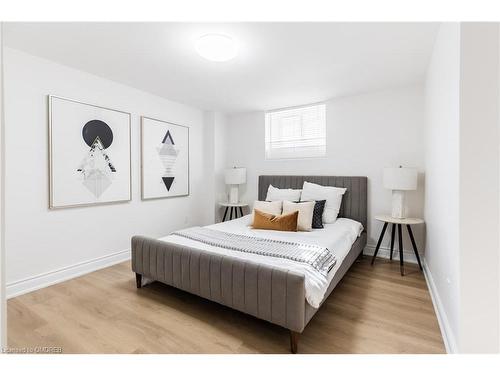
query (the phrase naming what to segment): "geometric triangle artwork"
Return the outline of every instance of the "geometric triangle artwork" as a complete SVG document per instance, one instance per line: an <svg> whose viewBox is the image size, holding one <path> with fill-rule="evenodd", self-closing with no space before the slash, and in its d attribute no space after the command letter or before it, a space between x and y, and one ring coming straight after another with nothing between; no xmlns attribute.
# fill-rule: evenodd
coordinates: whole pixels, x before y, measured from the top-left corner
<svg viewBox="0 0 500 375"><path fill-rule="evenodd" d="M174 147L175 144L172 135L168 129L163 139L161 145L157 149L158 155L162 164L164 168L164 171L162 175L162 180L168 192L171 187L175 177L173 173L173 169L179 153L179 150Z"/></svg>
<svg viewBox="0 0 500 375"><path fill-rule="evenodd" d="M111 187L112 181L111 176L101 171L96 169L89 172L83 181L83 185L98 199L110 185Z"/></svg>
<svg viewBox="0 0 500 375"><path fill-rule="evenodd" d="M175 177L162 177L163 183L164 181L165 186L167 189L167 191L169 191L173 182Z"/></svg>
<svg viewBox="0 0 500 375"><path fill-rule="evenodd" d="M113 173L117 171L106 152L103 144L98 135L93 142L87 154L82 161L77 171L77 172L81 173L83 179L82 183L97 199L111 186L113 179Z"/></svg>
<svg viewBox="0 0 500 375"><path fill-rule="evenodd" d="M167 129L167 132L162 141L162 143L167 144L175 145L174 144L174 142L172 137L169 131Z"/></svg>
<svg viewBox="0 0 500 375"><path fill-rule="evenodd" d="M162 146L157 148L157 150L160 160L164 167L164 171L163 175L168 176L172 174L174 165L178 155L178 150L174 149L173 145L163 144Z"/></svg>

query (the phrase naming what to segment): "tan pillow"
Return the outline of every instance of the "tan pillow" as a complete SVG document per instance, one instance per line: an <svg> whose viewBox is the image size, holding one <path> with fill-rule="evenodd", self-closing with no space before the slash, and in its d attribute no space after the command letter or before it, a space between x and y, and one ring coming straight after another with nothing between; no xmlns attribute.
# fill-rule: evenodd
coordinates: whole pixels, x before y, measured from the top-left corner
<svg viewBox="0 0 500 375"><path fill-rule="evenodd" d="M314 201L310 202L302 202L298 203L287 201L283 201L283 215L292 212L297 211L299 212L298 217L298 226L297 231L312 231L312 223L315 203Z"/></svg>
<svg viewBox="0 0 500 375"><path fill-rule="evenodd" d="M297 231L297 224L299 212L297 211L288 214L282 215L276 215L270 214L254 209L254 214L253 229L262 229L284 231Z"/></svg>

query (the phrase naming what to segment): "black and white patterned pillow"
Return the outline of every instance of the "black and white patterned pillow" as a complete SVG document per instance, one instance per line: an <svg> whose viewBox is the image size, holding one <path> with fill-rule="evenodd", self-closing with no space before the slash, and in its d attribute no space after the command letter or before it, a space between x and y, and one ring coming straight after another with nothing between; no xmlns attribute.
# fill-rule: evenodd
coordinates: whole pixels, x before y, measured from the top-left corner
<svg viewBox="0 0 500 375"><path fill-rule="evenodd" d="M320 200L318 201L314 201L316 202L314 208L312 222L312 228L315 229L320 229L324 228L322 218L324 209L325 209L326 200Z"/></svg>

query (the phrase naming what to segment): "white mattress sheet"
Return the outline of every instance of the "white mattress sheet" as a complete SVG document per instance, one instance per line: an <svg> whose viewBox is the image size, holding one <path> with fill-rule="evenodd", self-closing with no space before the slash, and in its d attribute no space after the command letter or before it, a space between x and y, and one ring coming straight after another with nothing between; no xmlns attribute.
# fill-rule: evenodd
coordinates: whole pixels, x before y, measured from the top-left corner
<svg viewBox="0 0 500 375"><path fill-rule="evenodd" d="M290 232L254 229L250 226L253 215L247 215L238 219L206 226L208 228L231 233L309 244L313 244L326 247L335 253L337 262L326 277L310 266L306 264L285 259L237 251L209 245L182 237L173 234L159 239L163 241L186 246L218 254L226 255L267 265L284 270L291 270L305 275L305 293L307 302L314 308L318 308L322 301L329 285L335 274L357 238L363 231L362 223L346 218L338 218L333 224L324 224L324 229L314 229L310 232Z"/></svg>

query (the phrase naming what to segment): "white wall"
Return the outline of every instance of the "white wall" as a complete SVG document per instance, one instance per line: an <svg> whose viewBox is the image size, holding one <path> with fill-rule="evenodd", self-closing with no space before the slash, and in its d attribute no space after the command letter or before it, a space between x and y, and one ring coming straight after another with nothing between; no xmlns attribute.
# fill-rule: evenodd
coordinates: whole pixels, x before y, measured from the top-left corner
<svg viewBox="0 0 500 375"><path fill-rule="evenodd" d="M215 112L211 111L206 111L204 114L204 127L205 131L203 161L203 169L206 171L213 171L215 166L215 150L213 138L214 138L214 132L216 127L215 120ZM214 194L215 194L215 178L213 175L209 176L207 175L206 179L203 183L203 188L209 201L208 202L210 209L205 212L200 212L200 215L204 215L208 221L214 222L215 214L214 207L216 206Z"/></svg>
<svg viewBox="0 0 500 375"><path fill-rule="evenodd" d="M5 278L5 262L4 233L4 162L4 130L3 99L3 23L0 21L0 349L7 345L6 333L7 329L6 318L6 301Z"/></svg>
<svg viewBox="0 0 500 375"><path fill-rule="evenodd" d="M265 160L264 149L264 112L256 112L232 115L228 117L227 136L227 164L246 167L248 173L247 184L242 187L243 199L250 203L257 199L257 177L262 174L286 174L351 175L368 176L369 181L368 192L368 240L370 247L367 251L373 250L381 230L382 224L374 220L374 215L391 212L391 191L384 189L382 183L382 172L384 167L403 165L417 168L423 173L423 88L419 86L412 86L331 100L327 102L327 157L323 158L292 160ZM409 215L423 217L424 182L421 175L418 191L408 193ZM414 228L419 250L423 252L423 226ZM411 259L414 255L407 241L404 249L410 252L406 259ZM388 246L390 236L386 234L384 246ZM405 241L409 240L404 230Z"/></svg>
<svg viewBox="0 0 500 375"><path fill-rule="evenodd" d="M425 189L426 248L425 261L426 274L433 293L444 337L449 351L453 352L457 350L457 340L459 328L459 235L458 230L459 200L459 112L460 98L459 93L460 71L460 25L456 23L448 23L441 26L436 38L432 56L427 71L425 96L426 110L425 133L425 166L426 170Z"/></svg>
<svg viewBox="0 0 500 375"><path fill-rule="evenodd" d="M459 233L460 251L460 328L459 348L462 353L495 353L499 351L499 301L498 297L499 269L499 241L497 233L499 226L499 144L498 121L499 32L497 23L462 23L461 27L460 88L460 197Z"/></svg>
<svg viewBox="0 0 500 375"><path fill-rule="evenodd" d="M224 173L225 169L232 166L227 165L227 145L228 147L227 138L227 118L225 114L219 112L215 112L214 121L214 161L215 195L215 202L216 206L215 215L215 222L221 222L223 213L221 208L218 204L218 202L224 202L228 201L227 188L225 184Z"/></svg>
<svg viewBox="0 0 500 375"><path fill-rule="evenodd" d="M211 210L207 212L209 222L217 222L221 221L221 208L217 202L227 201L226 190L226 186L224 182L224 170L226 167L226 114L215 111L206 111L204 115L204 123L206 136L205 141L205 145L204 162L207 173L211 173L204 185L204 189L211 198Z"/></svg>
<svg viewBox="0 0 500 375"><path fill-rule="evenodd" d="M4 52L5 64L5 93L6 138L10 140L6 146L6 222L7 276L8 294L12 295L86 271L128 258L131 235L138 234L160 237L182 226L207 224L213 221L207 213L213 206L213 198L204 186L205 182L214 172L205 168L204 154L211 143L205 141L210 135L204 131L202 110L183 105L101 78L11 49L6 48ZM81 208L48 210L48 201L47 97L49 93L132 113L132 201L127 203ZM190 196L141 202L140 193L140 114L190 126Z"/></svg>
<svg viewBox="0 0 500 375"><path fill-rule="evenodd" d="M499 35L498 24L492 23L450 23L441 25L435 42L434 49L428 70L426 84L426 122L425 131L426 179L425 216L427 223L427 236L425 270L448 351L464 353L491 353L499 351L499 204L499 101Z"/></svg>
<svg viewBox="0 0 500 375"><path fill-rule="evenodd" d="M498 86L500 91L500 46L498 50L499 54L498 59L499 63L498 70L499 68L498 79ZM498 143L500 146L500 116L499 114L498 123ZM498 299L500 303L500 278L499 276L498 293ZM499 221L499 226L497 230L498 239L500 244L500 223ZM498 190L498 194L500 197L500 170L499 173ZM500 111L500 93L499 91L498 100L498 107ZM500 255L499 257L498 270L500 276ZM498 314L498 321L500 322L500 308ZM500 198L499 200L499 218L500 216ZM499 325L499 329L498 334L500 339L500 324ZM498 156L500 161L500 147L499 149L499 154ZM500 42L500 34L499 36L499 44ZM499 246L499 253L500 251L500 245ZM499 35L500 33L500 27L499 29ZM500 169L500 164L499 167ZM499 349L500 352L500 347ZM499 345L500 346L500 342Z"/></svg>

